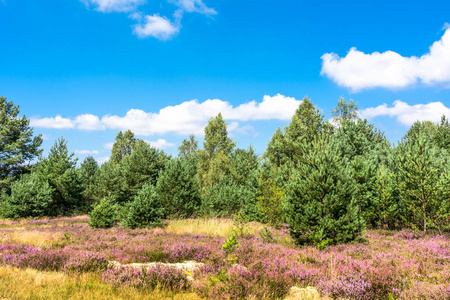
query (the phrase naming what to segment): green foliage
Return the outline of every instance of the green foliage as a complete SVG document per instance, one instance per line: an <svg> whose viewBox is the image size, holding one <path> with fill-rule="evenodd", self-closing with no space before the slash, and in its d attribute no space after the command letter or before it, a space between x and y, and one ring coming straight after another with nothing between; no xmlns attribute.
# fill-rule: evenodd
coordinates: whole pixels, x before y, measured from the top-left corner
<svg viewBox="0 0 450 300"><path fill-rule="evenodd" d="M258 191L257 188L257 177L255 176L250 177L251 184L245 185L239 185L232 176L224 176L220 178L218 183L212 186L207 190L202 202L202 210L205 215L217 215L223 217L230 217L242 210L245 215L251 220L257 220L259 213L256 203L256 199Z"/></svg>
<svg viewBox="0 0 450 300"><path fill-rule="evenodd" d="M324 136L320 136L308 145L301 145L304 156L302 161L293 172L291 180L287 185L286 196L286 218L292 238L299 244L312 244L320 248L336 244L352 241L362 234L365 225L359 214L359 208L355 200L356 185L351 173L347 159L341 156L333 140Z"/></svg>
<svg viewBox="0 0 450 300"><path fill-rule="evenodd" d="M165 167L170 158L162 151L152 147L149 144L142 140L138 140L133 151L123 159L121 169L122 175L126 183L127 198L130 200L134 197L143 186L148 183L152 185L156 185L159 174Z"/></svg>
<svg viewBox="0 0 450 300"><path fill-rule="evenodd" d="M372 222L374 226L386 229L394 229L401 228L405 221L405 209L400 197L400 191L397 184L395 174L391 169L391 168L383 164L378 168L374 184L373 204L374 210L373 209L374 218L371 220L367 220Z"/></svg>
<svg viewBox="0 0 450 300"><path fill-rule="evenodd" d="M269 164L265 164L259 175L259 195L257 198L257 204L263 220L273 227L278 228L284 222L285 218L283 207L285 196L284 188L280 187L281 183L280 182L281 178L278 175L275 168Z"/></svg>
<svg viewBox="0 0 450 300"><path fill-rule="evenodd" d="M293 116L290 124L285 129L284 133L278 128L268 145L264 156L270 160L270 162L278 166L284 165L286 162L291 161L297 164L301 159L303 155L301 144L310 143L320 132L328 136L332 131L331 125L324 121L323 118L319 111L307 97L305 97Z"/></svg>
<svg viewBox="0 0 450 300"><path fill-rule="evenodd" d="M52 202L52 189L47 181L42 181L34 174L28 174L26 175L22 175L20 180L12 183L11 188L11 194L10 196L5 193L1 194L0 205L0 217L13 219L33 217L34 218L42 217L48 215Z"/></svg>
<svg viewBox="0 0 450 300"><path fill-rule="evenodd" d="M137 140L134 136L134 133L128 130L124 133L120 132L116 135L114 144L113 145L110 160L112 164L120 164L124 158L128 155L132 153L136 144Z"/></svg>
<svg viewBox="0 0 450 300"><path fill-rule="evenodd" d="M273 236L270 230L265 226L264 226L262 230L259 232L259 236L261 240L265 243L272 243L274 240Z"/></svg>
<svg viewBox="0 0 450 300"><path fill-rule="evenodd" d="M436 144L438 147L447 150L450 154L450 125L448 119L444 116L442 116L440 124L437 127L434 139Z"/></svg>
<svg viewBox="0 0 450 300"><path fill-rule="evenodd" d="M81 181L76 170L76 165L77 159L74 159L74 153L68 154L67 143L62 137L56 141L54 145L50 150L48 157L44 159L36 165L33 171L35 172L41 181L47 181L50 185L53 191L52 194L52 202L49 211L50 215L67 215L79 209L82 204L82 197L83 199Z"/></svg>
<svg viewBox="0 0 450 300"><path fill-rule="evenodd" d="M363 217L367 224L375 227L381 224L378 204L376 202L377 198L375 190L375 182L378 168L382 165L386 165L391 150L389 143L382 132L375 129L373 124L369 124L366 120L356 119L347 119L349 114L344 111L344 117L340 126L336 131L333 137L341 156L345 157L348 161L351 173L356 185L356 191L355 198L359 207L361 216Z"/></svg>
<svg viewBox="0 0 450 300"><path fill-rule="evenodd" d="M43 142L40 134L32 139L33 130L29 125L29 121L25 116L19 117L19 106L14 105L12 101L7 101L5 97L1 96L0 99L0 189L8 188L10 182L29 169L27 162L31 161L43 151L39 148Z"/></svg>
<svg viewBox="0 0 450 300"><path fill-rule="evenodd" d="M408 217L408 221L410 226L415 229L420 229L425 232L428 228L434 228L438 227L438 219L449 212L449 206L447 194L449 173L447 166L449 162L449 157L446 151L436 146L433 140L433 136L430 132L429 128L418 122L408 133L407 138L403 139L396 149L395 161L399 176L399 186Z"/></svg>
<svg viewBox="0 0 450 300"><path fill-rule="evenodd" d="M196 167L197 163L197 159L195 155L191 155L169 161L165 170L163 171L158 179L156 188L162 204L166 210L166 213L169 218L185 218L193 216L198 211L201 204L200 185L197 176L197 171Z"/></svg>
<svg viewBox="0 0 450 300"><path fill-rule="evenodd" d="M116 222L116 207L109 198L103 198L100 202L92 211L90 214L90 218L89 225L93 228L108 228L113 227Z"/></svg>
<svg viewBox="0 0 450 300"><path fill-rule="evenodd" d="M229 172L229 157L236 144L228 137L227 128L227 124L223 119L220 112L216 117L210 119L205 129L205 138L203 146L203 150L198 151L198 174L203 193L219 181L220 178Z"/></svg>
<svg viewBox="0 0 450 300"><path fill-rule="evenodd" d="M358 119L358 107L357 103L350 99L350 101L346 101L343 97L340 97L340 98L337 105L331 112L333 122L337 124L339 126L343 125L345 122L350 121L354 121Z"/></svg>
<svg viewBox="0 0 450 300"><path fill-rule="evenodd" d="M122 204L129 201L128 196L126 183L121 170L121 166L110 162L104 162L101 166L96 172L94 177L94 181L92 193L92 196L96 203L99 203L102 199L106 197L110 198L113 202L118 204Z"/></svg>
<svg viewBox="0 0 450 300"><path fill-rule="evenodd" d="M150 184L145 184L135 197L134 201L130 204L128 216L127 220L122 224L126 227L133 228L138 228L158 226L161 222L165 215L165 211L154 186Z"/></svg>
<svg viewBox="0 0 450 300"><path fill-rule="evenodd" d="M223 250L228 254L237 248L238 248L241 246L239 242L238 242L235 234L231 234L222 246L222 250Z"/></svg>
<svg viewBox="0 0 450 300"><path fill-rule="evenodd" d="M81 164L80 168L77 171L82 184L84 201L83 204L83 211L89 211L92 205L95 201L94 195L95 185L95 176L98 171L99 167L97 161L91 156L87 156Z"/></svg>
<svg viewBox="0 0 450 300"><path fill-rule="evenodd" d="M182 141L182 145L178 148L178 156L181 157L188 157L197 153L198 149L198 141L195 140L195 137L192 133L189 137L189 140L185 139Z"/></svg>

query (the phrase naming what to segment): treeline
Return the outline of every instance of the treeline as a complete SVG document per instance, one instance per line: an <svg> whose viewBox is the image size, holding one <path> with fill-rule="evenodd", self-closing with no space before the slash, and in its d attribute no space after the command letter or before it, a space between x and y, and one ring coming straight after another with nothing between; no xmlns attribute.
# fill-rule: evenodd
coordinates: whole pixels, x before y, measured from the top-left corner
<svg viewBox="0 0 450 300"><path fill-rule="evenodd" d="M132 228L158 225L164 219L212 216L229 217L238 215L247 221L258 221L275 226L287 223L292 236L298 244L313 244L319 247L352 241L357 238L368 228L427 230L448 231L450 226L450 125L444 115L439 125L427 121L414 123L399 143L394 147L380 131L367 121L360 119L356 103L341 98L332 113L332 122L328 122L307 97L303 100L288 126L275 132L263 156L259 158L253 148L239 149L227 133L227 124L220 114L210 119L206 127L203 148L199 148L193 135L183 141L177 156L172 157L135 137L131 131L119 132L115 139L110 160L99 166L93 157L87 157L77 168L77 160L68 152L66 141L60 138L51 149L47 157L40 157L41 136L31 139L32 131L26 118L18 118L18 107L0 97L1 120L0 139L0 182L2 189L0 201L0 215L4 218L38 217L90 213L92 227L108 227L117 223ZM24 163L38 156L38 162L33 165Z"/></svg>

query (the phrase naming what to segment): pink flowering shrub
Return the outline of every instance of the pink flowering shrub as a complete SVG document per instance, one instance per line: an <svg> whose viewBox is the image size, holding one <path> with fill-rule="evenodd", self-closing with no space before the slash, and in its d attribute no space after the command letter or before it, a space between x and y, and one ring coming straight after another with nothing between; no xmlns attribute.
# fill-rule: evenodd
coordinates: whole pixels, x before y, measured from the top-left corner
<svg viewBox="0 0 450 300"><path fill-rule="evenodd" d="M189 287L189 283L187 277L183 271L174 267L158 264L155 266L138 269L131 267L123 267L106 270L102 276L102 280L116 287L125 286L132 286L138 288L150 288L152 289L157 287L169 290L184 290Z"/></svg>
<svg viewBox="0 0 450 300"><path fill-rule="evenodd" d="M68 260L63 267L63 271L67 273L73 273L92 272L103 271L107 269L109 265L108 261L103 255L96 253L85 251L72 256Z"/></svg>
<svg viewBox="0 0 450 300"><path fill-rule="evenodd" d="M270 244L257 236L247 235L237 238L240 246L226 253L222 248L226 238L216 236L168 233L158 229L130 229L115 227L108 229L92 229L86 224L74 224L69 226L33 227L36 232L53 233L62 240L56 244L58 249L41 249L24 245L0 244L0 264L26 268L72 272L102 272L102 278L114 286L128 285L143 288L159 287L172 290L190 289L199 295L208 299L239 299L252 297L256 299L282 299L292 286L313 286L323 295L348 299L450 299L450 235L419 234L403 231L369 231L364 236L366 242L333 246L322 250L307 246L298 247L289 242L289 234L274 230L274 239ZM192 259L205 265L192 273L193 283L188 283L186 274L180 270L161 265L152 269L108 268L108 261L117 261L122 264L154 262L175 263ZM65 243L64 233L71 237L71 243ZM9 230L0 228L0 235Z"/></svg>

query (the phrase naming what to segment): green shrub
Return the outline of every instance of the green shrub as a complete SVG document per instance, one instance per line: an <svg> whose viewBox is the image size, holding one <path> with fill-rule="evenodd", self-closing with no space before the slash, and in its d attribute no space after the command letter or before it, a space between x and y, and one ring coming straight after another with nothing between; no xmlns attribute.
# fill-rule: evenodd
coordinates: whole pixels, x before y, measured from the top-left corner
<svg viewBox="0 0 450 300"><path fill-rule="evenodd" d="M89 225L93 228L109 228L115 225L116 219L116 206L112 204L109 198L103 198L100 202L93 210L90 214L90 220Z"/></svg>
<svg viewBox="0 0 450 300"><path fill-rule="evenodd" d="M348 166L348 160L340 156L333 142L329 138L319 137L309 146L305 145L303 151L303 162L294 169L291 179L287 186L286 195L286 219L289 225L290 234L297 244L312 244L320 248L341 243L345 243L356 239L365 229L355 197L357 189L356 183Z"/></svg>
<svg viewBox="0 0 450 300"><path fill-rule="evenodd" d="M50 206L52 202L52 189L47 181L39 180L35 174L28 175L23 175L19 181L15 181L11 186L11 196L4 193L1 196L0 213L1 217L14 219L31 217L35 218L47 215Z"/></svg>
<svg viewBox="0 0 450 300"><path fill-rule="evenodd" d="M152 227L160 225L161 222L164 217L164 210L157 194L154 186L150 184L145 184L135 197L134 201L130 204L128 216L123 225L130 228L135 228Z"/></svg>
<svg viewBox="0 0 450 300"><path fill-rule="evenodd" d="M195 154L188 157L170 160L165 169L158 178L157 187L157 192L169 218L187 218L192 216L199 209L201 202L200 185L196 175L197 171L196 167L197 161Z"/></svg>

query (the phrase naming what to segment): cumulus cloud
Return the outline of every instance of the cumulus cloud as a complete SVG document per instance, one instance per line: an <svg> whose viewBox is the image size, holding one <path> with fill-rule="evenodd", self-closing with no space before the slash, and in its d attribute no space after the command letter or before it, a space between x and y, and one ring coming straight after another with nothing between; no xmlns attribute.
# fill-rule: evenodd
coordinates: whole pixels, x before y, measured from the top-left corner
<svg viewBox="0 0 450 300"><path fill-rule="evenodd" d="M447 28L442 38L431 45L429 52L419 57L404 57L397 53L392 51L381 52L374 52L370 54L363 53L352 47L345 57L341 57L334 53L327 53L322 56L322 67L321 74L327 76L339 85L358 91L364 89L379 87L390 89L395 89L404 88L420 82L427 85L440 84L438 83L450 84L450 28Z"/></svg>
<svg viewBox="0 0 450 300"><path fill-rule="evenodd" d="M98 155L99 153L99 151L95 150L74 150L75 155L76 154L89 155Z"/></svg>
<svg viewBox="0 0 450 300"><path fill-rule="evenodd" d="M68 118L64 118L58 114L56 117L45 118L31 117L30 120L30 125L34 127L46 128L57 129L67 129L92 130L99 130L104 129L104 125L102 124L97 116L90 114L82 114L73 119Z"/></svg>
<svg viewBox="0 0 450 300"><path fill-rule="evenodd" d="M194 12L209 15L214 15L218 13L213 9L206 6L202 1L203 0L170 0L169 2L176 4L179 8L179 9L178 13L182 12L186 12L190 13Z"/></svg>
<svg viewBox="0 0 450 300"><path fill-rule="evenodd" d="M144 0L82 0L86 6L94 6L96 10L107 13L112 12L130 12L135 11L137 7L145 2Z"/></svg>
<svg viewBox="0 0 450 300"><path fill-rule="evenodd" d="M162 150L171 147L175 146L175 144L171 143L164 139L159 139L156 141L144 141L146 142L151 146L155 148L161 149Z"/></svg>
<svg viewBox="0 0 450 300"><path fill-rule="evenodd" d="M103 116L102 118L92 115L83 115L73 118L63 118L59 115L54 118L31 118L33 127L49 128L95 130L111 129L122 130L132 130L135 134L145 136L149 135L170 133L187 134L193 133L201 135L206 124L209 119L221 112L225 119L235 121L246 121L269 120L273 119L280 120L289 120L302 101L292 97L288 97L278 94L274 96L264 96L262 102L251 101L235 107L228 102L217 99L210 99L203 102L196 100L187 101L175 106L168 106L162 109L158 112L148 112L138 109L131 109L124 116L110 115ZM244 127L240 128L238 122L232 122L229 127L230 131L245 128L248 132L249 128ZM84 124L80 123L82 119L87 120L89 124Z"/></svg>
<svg viewBox="0 0 450 300"><path fill-rule="evenodd" d="M152 15L147 15L143 17L143 23L134 25L133 33L137 35L138 37L143 38L151 36L161 40L166 40L172 37L179 32L180 26L172 23L168 18L159 16L160 15L156 14Z"/></svg>
<svg viewBox="0 0 450 300"><path fill-rule="evenodd" d="M34 127L46 128L59 129L70 129L74 128L74 124L72 120L67 118L63 118L62 116L58 115L56 117L44 118L39 119L38 117L31 117L30 120L30 125Z"/></svg>
<svg viewBox="0 0 450 300"><path fill-rule="evenodd" d="M412 125L415 121L424 121L426 120L434 122L439 122L443 114L450 118L450 108L446 107L442 102L431 102L427 104L422 104L410 105L407 103L397 99L390 108L387 104L383 104L376 107L367 108L360 111L361 117L369 119L381 116L387 116L394 117L401 123L408 126Z"/></svg>

